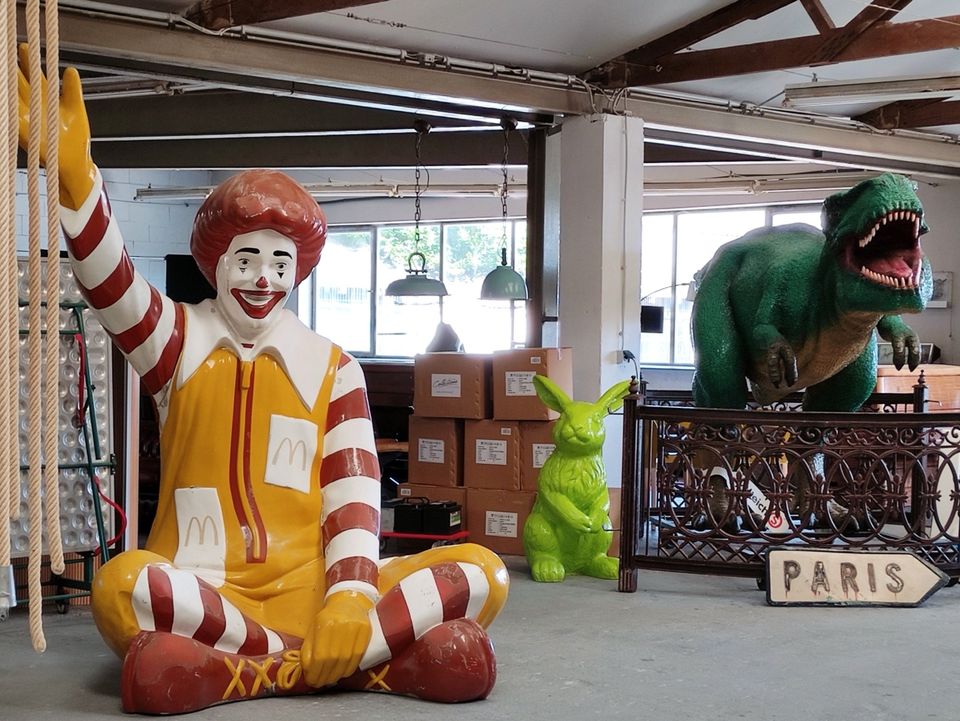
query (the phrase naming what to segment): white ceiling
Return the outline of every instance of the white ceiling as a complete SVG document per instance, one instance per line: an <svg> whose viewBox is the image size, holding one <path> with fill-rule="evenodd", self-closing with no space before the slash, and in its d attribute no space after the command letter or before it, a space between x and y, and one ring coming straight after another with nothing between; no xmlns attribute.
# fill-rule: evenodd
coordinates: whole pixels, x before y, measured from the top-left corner
<svg viewBox="0 0 960 721"><path fill-rule="evenodd" d="M581 0L488 0L478 3L451 3L447 0L387 0L353 8L264 23L262 27L317 37L565 74L577 74L622 54L730 4L732 0L610 0L600 2ZM656 86L740 103L780 105L784 85L818 80L837 80L924 75L949 72L960 73L960 48L830 65L818 68L802 68ZM817 34L814 24L798 2L760 18L743 22L692 47L696 50L717 48ZM935 17L960 15L960 0L914 0L893 19L894 24ZM821 0L837 28L843 25L872 3L867 0ZM191 0L136 0L111 4L179 14L194 4ZM831 115L863 110L862 105L824 109Z"/></svg>
<svg viewBox="0 0 960 721"><path fill-rule="evenodd" d="M340 43L353 43L573 76L618 56L730 4L733 0L530 0L493 0L453 3L448 0L387 0L342 10L265 23L262 28ZM799 68L642 88L659 93L666 91L726 101L734 105L745 103L781 109L785 85L805 82L885 78L960 72L960 49L952 49L809 68ZM715 48L817 34L816 28L798 1L757 20L744 22L695 45L695 50ZM914 0L894 18L895 23L960 14L960 0ZM835 25L839 28L871 3L866 0L821 0ZM193 0L134 0L110 5L179 14L191 6ZM872 109L882 103L839 103L815 108L817 113L844 118ZM924 133L960 134L960 125L922 129ZM62 0L64 5L102 6L80 0ZM716 163L706 172L717 173ZM960 24L956 31L960 47Z"/></svg>

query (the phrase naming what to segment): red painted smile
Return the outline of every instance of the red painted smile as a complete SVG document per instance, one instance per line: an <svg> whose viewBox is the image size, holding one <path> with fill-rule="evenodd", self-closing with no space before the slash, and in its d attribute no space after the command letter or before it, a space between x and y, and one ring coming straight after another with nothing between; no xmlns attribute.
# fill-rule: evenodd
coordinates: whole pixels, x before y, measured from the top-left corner
<svg viewBox="0 0 960 721"><path fill-rule="evenodd" d="M247 315L256 319L264 319L287 294L283 291L247 290L234 288L229 291Z"/></svg>

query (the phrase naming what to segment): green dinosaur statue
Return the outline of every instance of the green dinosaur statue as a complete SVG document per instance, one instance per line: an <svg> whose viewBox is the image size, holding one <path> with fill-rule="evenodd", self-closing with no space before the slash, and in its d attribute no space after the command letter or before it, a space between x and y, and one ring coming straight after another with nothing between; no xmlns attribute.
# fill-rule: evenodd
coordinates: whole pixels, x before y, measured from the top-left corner
<svg viewBox="0 0 960 721"><path fill-rule="evenodd" d="M619 560L606 555L612 539L609 515L609 496L601 451L605 437L604 419L610 413L620 408L629 390L630 381L622 381L612 386L594 403L573 401L547 377L535 375L533 381L537 394L545 405L561 414L552 431L556 448L545 462L538 478L538 492L533 508L524 525L523 543L533 579L540 582L560 582L569 572L607 579L618 578Z"/></svg>
<svg viewBox="0 0 960 721"><path fill-rule="evenodd" d="M900 369L906 361L912 371L919 363L919 338L901 319L899 314L922 312L932 293L932 268L920 249L919 236L928 230L913 184L902 176L885 174L827 198L823 206L823 233L805 224L757 229L720 247L702 272L693 310L692 327L697 366L693 387L696 406L722 408L744 408L747 398L747 378L759 403L770 403L803 388L805 411L855 411L862 405L875 387L877 359L876 331L893 346L893 363Z"/></svg>

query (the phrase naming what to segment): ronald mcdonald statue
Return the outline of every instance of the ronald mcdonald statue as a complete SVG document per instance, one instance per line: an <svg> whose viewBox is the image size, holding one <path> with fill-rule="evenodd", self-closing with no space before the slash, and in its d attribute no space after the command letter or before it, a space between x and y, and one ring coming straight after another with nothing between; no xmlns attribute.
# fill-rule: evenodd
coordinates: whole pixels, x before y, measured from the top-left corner
<svg viewBox="0 0 960 721"><path fill-rule="evenodd" d="M220 703L273 695L311 693L328 688L385 691L449 703L484 698L491 690L497 673L492 646L485 630L505 603L509 578L498 556L474 544L434 548L415 556L379 560L379 470L362 369L358 362L330 341L310 331L284 306L291 292L317 265L326 236L325 215L308 193L285 174L267 170L244 171L215 188L198 211L190 243L196 263L217 292L216 298L194 305L175 303L145 281L129 260L98 169L90 157L90 133L78 72L66 70L60 103L59 177L63 227L75 276L86 299L154 399L160 417L162 470L159 508L144 550L128 550L106 563L93 580L93 617L107 644L123 659L121 689L125 712L181 713ZM27 138L29 82L25 53L20 50L20 142Z"/></svg>

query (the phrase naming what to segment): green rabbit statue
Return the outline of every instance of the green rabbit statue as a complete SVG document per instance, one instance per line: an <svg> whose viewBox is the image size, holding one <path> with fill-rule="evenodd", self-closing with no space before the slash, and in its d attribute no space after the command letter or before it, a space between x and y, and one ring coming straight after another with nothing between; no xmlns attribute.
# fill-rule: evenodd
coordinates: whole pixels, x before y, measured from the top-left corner
<svg viewBox="0 0 960 721"><path fill-rule="evenodd" d="M546 461L539 475L537 499L523 529L523 544L534 581L542 582L560 582L570 573L615 580L618 576L619 560L605 555L613 539L608 515L609 497L602 457L602 448L605 437L604 418L619 408L629 391L629 380L618 383L608 389L596 403L573 401L547 377L536 375L533 380L538 395L545 405L561 414L553 430L555 449Z"/></svg>

